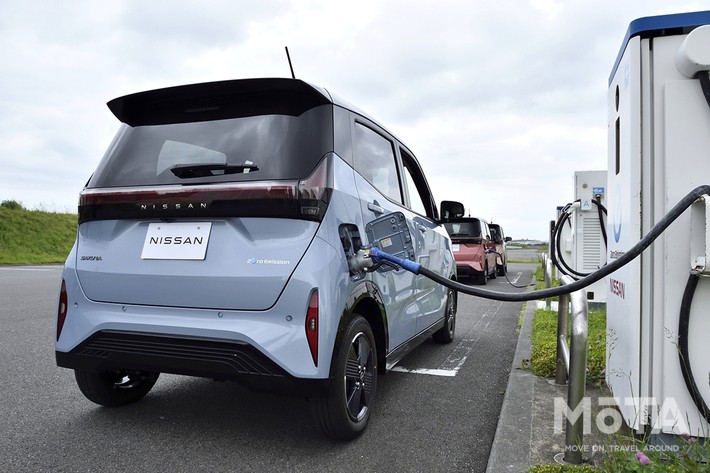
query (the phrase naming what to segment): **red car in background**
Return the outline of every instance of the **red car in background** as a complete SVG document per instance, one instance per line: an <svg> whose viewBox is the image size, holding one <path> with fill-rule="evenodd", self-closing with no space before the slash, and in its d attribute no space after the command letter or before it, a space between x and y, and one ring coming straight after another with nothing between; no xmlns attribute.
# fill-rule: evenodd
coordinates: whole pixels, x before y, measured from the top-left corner
<svg viewBox="0 0 710 473"><path fill-rule="evenodd" d="M492 238L488 223L482 219L471 217L461 217L447 221L444 225L452 240L454 256L459 277L475 277L480 284L487 285L487 280L496 278L497 271L496 258L496 245Z"/></svg>

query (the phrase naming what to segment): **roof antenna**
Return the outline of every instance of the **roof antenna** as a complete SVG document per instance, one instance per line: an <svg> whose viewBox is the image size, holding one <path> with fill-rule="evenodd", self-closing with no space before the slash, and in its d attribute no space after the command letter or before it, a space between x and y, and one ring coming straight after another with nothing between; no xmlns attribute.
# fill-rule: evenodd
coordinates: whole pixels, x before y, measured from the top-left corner
<svg viewBox="0 0 710 473"><path fill-rule="evenodd" d="M289 65L291 72L292 78L294 79L296 78L294 72L291 60L287 46L285 46L285 49Z"/></svg>

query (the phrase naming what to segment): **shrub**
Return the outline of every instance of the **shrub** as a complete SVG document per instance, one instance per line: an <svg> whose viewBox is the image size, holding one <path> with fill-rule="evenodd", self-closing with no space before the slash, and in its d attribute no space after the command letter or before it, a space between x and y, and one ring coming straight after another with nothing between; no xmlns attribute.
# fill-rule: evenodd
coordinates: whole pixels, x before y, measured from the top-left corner
<svg viewBox="0 0 710 473"><path fill-rule="evenodd" d="M0 203L0 207L5 208L12 210L16 210L23 209L23 206L18 202L14 200L5 200Z"/></svg>

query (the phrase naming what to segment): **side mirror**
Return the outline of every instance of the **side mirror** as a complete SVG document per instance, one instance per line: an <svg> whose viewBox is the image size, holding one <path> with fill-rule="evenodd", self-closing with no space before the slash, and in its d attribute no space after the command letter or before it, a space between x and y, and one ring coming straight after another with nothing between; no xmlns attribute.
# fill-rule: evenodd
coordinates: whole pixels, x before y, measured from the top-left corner
<svg viewBox="0 0 710 473"><path fill-rule="evenodd" d="M440 214L442 221L446 222L453 219L460 218L464 216L465 210L463 204L459 202L453 201L442 201L440 205Z"/></svg>
<svg viewBox="0 0 710 473"><path fill-rule="evenodd" d="M506 237L505 240L505 242L509 242L513 240L512 239L511 237Z"/></svg>

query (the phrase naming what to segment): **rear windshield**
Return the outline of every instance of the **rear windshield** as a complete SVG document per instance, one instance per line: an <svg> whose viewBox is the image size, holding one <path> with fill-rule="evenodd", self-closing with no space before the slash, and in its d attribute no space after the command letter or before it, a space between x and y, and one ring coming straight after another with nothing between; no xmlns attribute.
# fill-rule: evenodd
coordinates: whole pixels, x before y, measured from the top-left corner
<svg viewBox="0 0 710 473"><path fill-rule="evenodd" d="M459 222L450 222L444 223L445 227L447 231L451 237L481 237L481 230L480 221L474 220L475 221Z"/></svg>
<svg viewBox="0 0 710 473"><path fill-rule="evenodd" d="M308 176L325 154L333 150L333 132L332 105L314 107L299 116L279 115L262 115L212 121L131 127L124 124L90 181L87 187L116 187L268 180L300 179Z"/></svg>
<svg viewBox="0 0 710 473"><path fill-rule="evenodd" d="M497 225L489 224L489 228L491 233L491 240L492 238L495 243L503 243L501 233L498 226Z"/></svg>

